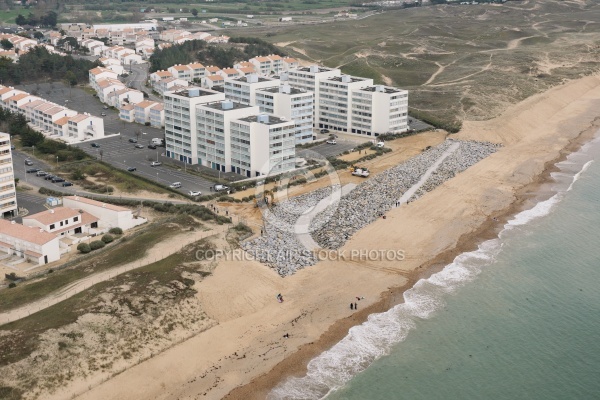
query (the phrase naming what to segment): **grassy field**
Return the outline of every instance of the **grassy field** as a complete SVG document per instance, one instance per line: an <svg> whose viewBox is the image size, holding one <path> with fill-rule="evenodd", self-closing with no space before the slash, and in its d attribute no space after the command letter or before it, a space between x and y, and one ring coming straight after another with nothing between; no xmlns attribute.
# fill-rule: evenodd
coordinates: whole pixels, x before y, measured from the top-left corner
<svg viewBox="0 0 600 400"><path fill-rule="evenodd" d="M600 54L597 49L600 31L600 4L594 1L566 2L550 0L546 1L507 2L503 5L447 6L424 7L386 12L360 20L284 27L267 27L235 31L235 35L254 35L276 43L295 56L331 67L340 67L344 72L373 78L377 82L399 86L410 90L409 104L412 111L446 121L469 119L478 120L492 118L511 104L563 82L596 72L600 69Z"/></svg>
<svg viewBox="0 0 600 400"><path fill-rule="evenodd" d="M40 299L66 286L75 281L95 273L135 261L140 258L155 244L181 232L182 227L188 228L196 224L187 216L179 216L173 220L173 224L163 224L159 230L153 225L149 227L142 233L125 241L118 239L107 247L104 251L75 265L49 274L42 278L20 284L16 288L0 291L0 312L6 311Z"/></svg>
<svg viewBox="0 0 600 400"><path fill-rule="evenodd" d="M15 22L16 17L20 14L27 15L28 11L29 10L19 9L14 9L12 10L0 10L0 21L1 23L10 24L14 24Z"/></svg>

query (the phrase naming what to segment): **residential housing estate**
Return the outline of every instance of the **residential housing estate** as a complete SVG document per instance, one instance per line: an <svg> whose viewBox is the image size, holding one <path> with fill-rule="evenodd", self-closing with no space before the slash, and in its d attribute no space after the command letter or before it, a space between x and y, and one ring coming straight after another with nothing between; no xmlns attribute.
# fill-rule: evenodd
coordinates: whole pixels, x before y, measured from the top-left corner
<svg viewBox="0 0 600 400"><path fill-rule="evenodd" d="M104 137L104 123L102 119L86 113L81 114L63 106L50 102L21 90L0 85L0 106L5 109L22 114L26 117L31 127L48 137L70 143L74 143Z"/></svg>

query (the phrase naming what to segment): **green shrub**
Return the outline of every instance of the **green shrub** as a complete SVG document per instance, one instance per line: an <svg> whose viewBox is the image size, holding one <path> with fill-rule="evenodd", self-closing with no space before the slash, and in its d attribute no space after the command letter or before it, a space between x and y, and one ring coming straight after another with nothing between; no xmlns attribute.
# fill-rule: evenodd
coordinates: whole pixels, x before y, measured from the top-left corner
<svg viewBox="0 0 600 400"><path fill-rule="evenodd" d="M118 227L114 227L109 230L109 233L115 235L121 235L123 234L123 230L122 229Z"/></svg>
<svg viewBox="0 0 600 400"><path fill-rule="evenodd" d="M11 282L8 286L10 288L15 288L17 286L15 282Z"/></svg>
<svg viewBox="0 0 600 400"><path fill-rule="evenodd" d="M106 244L102 241L100 240L95 241L91 242L89 246L91 250L95 250L103 248Z"/></svg>
<svg viewBox="0 0 600 400"><path fill-rule="evenodd" d="M90 246L86 243L81 243L77 246L77 250L82 253L84 254L88 253L92 250Z"/></svg>
<svg viewBox="0 0 600 400"><path fill-rule="evenodd" d="M114 238L113 236L109 234L105 234L104 236L103 234L101 241L107 244L112 242L113 240L114 242Z"/></svg>

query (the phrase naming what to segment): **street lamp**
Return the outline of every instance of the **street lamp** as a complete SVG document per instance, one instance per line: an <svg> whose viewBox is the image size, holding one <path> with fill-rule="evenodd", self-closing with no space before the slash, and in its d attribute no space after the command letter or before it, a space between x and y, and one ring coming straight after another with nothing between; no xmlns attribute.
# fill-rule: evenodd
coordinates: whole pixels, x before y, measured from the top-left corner
<svg viewBox="0 0 600 400"><path fill-rule="evenodd" d="M56 164L58 168L58 164L59 160L58 161L59 158L57 154L56 159Z"/></svg>

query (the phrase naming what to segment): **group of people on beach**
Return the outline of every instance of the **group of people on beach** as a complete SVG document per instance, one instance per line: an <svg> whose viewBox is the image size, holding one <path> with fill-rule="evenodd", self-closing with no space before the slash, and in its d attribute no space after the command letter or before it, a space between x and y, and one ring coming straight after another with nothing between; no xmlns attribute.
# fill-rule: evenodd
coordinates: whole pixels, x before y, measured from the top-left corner
<svg viewBox="0 0 600 400"><path fill-rule="evenodd" d="M350 305L350 309L353 310L357 310L358 308L358 304L355 302L351 302ZM359 300L364 299L364 297L362 297L356 296L357 301L361 301Z"/></svg>

